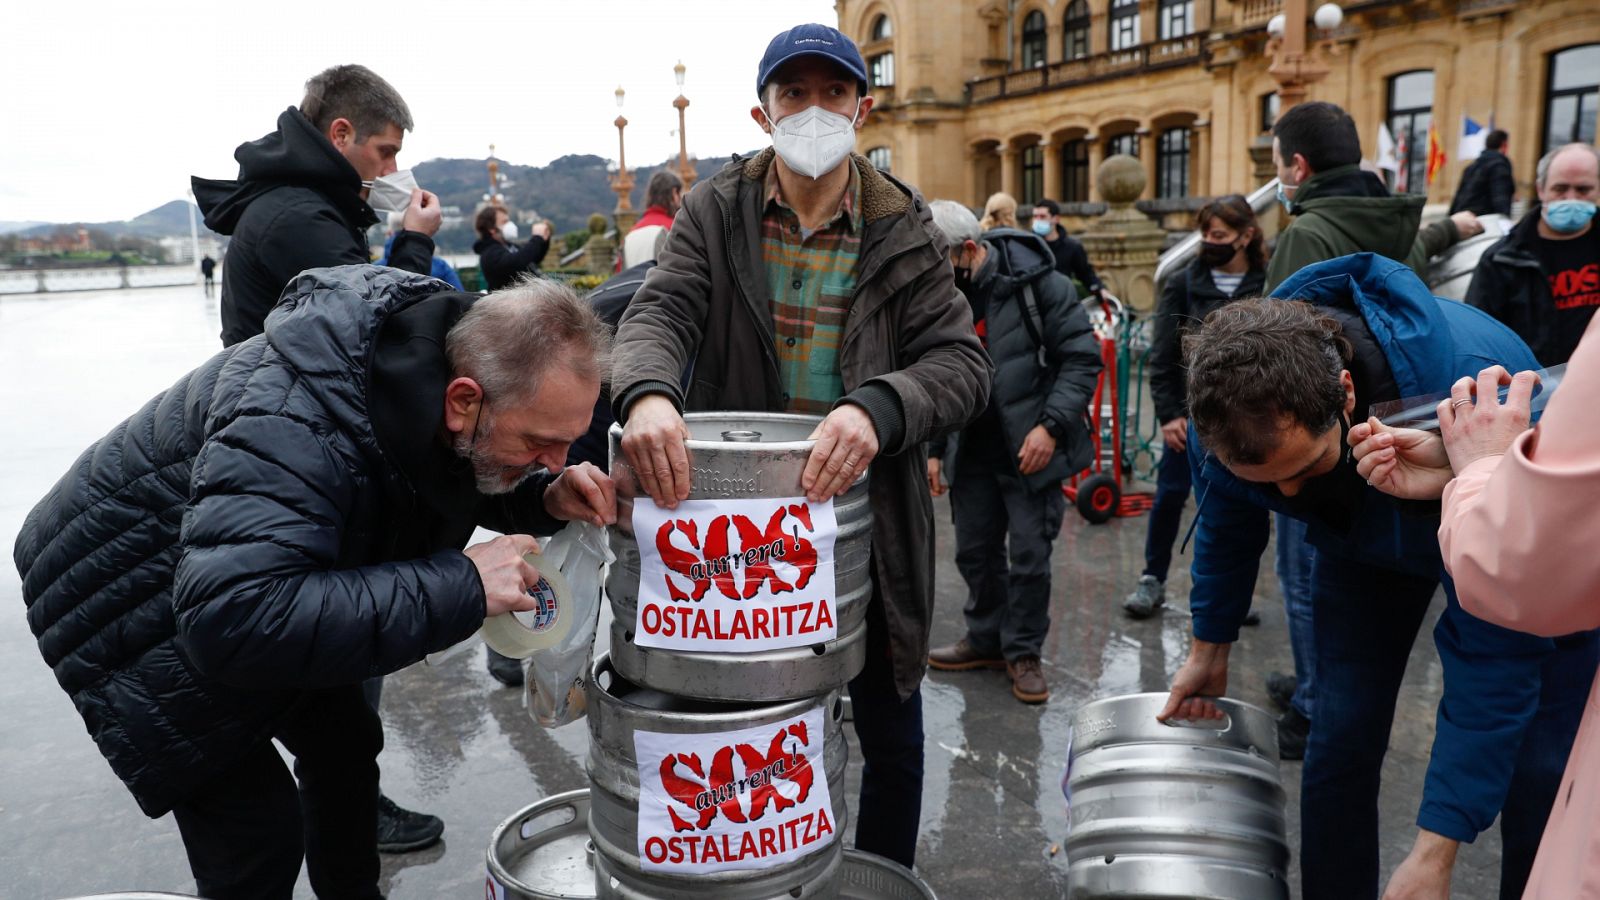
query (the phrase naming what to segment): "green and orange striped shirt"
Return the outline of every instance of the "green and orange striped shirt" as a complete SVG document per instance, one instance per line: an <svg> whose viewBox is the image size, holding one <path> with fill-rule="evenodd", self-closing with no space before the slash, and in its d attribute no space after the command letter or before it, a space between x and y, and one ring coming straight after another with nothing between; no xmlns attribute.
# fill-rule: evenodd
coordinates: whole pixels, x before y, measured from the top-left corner
<svg viewBox="0 0 1600 900"><path fill-rule="evenodd" d="M850 183L837 212L825 225L809 233L801 226L797 214L782 200L776 165L770 167L766 181L766 202L762 219L762 255L769 285L777 355L786 411L827 414L844 393L838 358L846 321L855 289L863 226L860 210L860 178L852 164Z"/></svg>

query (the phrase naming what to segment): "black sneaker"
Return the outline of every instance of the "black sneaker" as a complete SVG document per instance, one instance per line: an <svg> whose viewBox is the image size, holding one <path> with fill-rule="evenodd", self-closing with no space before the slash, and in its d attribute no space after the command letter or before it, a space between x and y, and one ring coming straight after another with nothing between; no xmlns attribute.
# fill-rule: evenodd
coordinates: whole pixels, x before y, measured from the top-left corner
<svg viewBox="0 0 1600 900"><path fill-rule="evenodd" d="M1261 621L1260 614L1252 608L1247 613L1241 623L1244 626L1252 627L1259 626Z"/></svg>
<svg viewBox="0 0 1600 900"><path fill-rule="evenodd" d="M511 687L521 687L524 683L524 676L522 664L520 660L500 654L493 649L486 647L487 653L487 669L492 676L506 686Z"/></svg>
<svg viewBox="0 0 1600 900"><path fill-rule="evenodd" d="M407 810L400 807L381 793L378 799L377 834L377 850L386 853L400 853L423 849L437 843L441 838L444 827L442 820L436 816Z"/></svg>
<svg viewBox="0 0 1600 900"><path fill-rule="evenodd" d="M1270 700L1281 710L1288 710L1297 687L1297 681L1294 675L1278 672L1272 672L1266 678L1266 689Z"/></svg>
<svg viewBox="0 0 1600 900"><path fill-rule="evenodd" d="M1311 721L1292 707L1277 720L1277 728L1280 758L1284 760L1300 760L1304 759Z"/></svg>

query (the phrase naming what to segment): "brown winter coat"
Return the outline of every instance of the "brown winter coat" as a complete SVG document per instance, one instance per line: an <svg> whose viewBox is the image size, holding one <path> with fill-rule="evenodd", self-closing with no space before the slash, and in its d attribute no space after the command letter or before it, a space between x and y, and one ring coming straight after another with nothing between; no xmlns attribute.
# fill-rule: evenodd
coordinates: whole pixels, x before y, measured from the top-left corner
<svg viewBox="0 0 1600 900"><path fill-rule="evenodd" d="M877 171L862 155L851 156L860 180L864 233L856 287L838 357L847 400L867 408L879 433L880 453L870 468L875 590L870 628L885 622L898 691L906 697L919 685L925 668L934 596L932 506L925 478L927 440L968 425L986 405L993 371L974 331L970 307L955 287L945 243L932 224L931 212L915 189ZM619 422L634 399L650 391L668 394L683 411L781 411L783 406L768 285L763 269L760 232L764 178L775 156L770 149L750 159L737 159L687 195L656 268L651 271L619 327L613 383ZM679 382L692 364L686 395Z"/></svg>

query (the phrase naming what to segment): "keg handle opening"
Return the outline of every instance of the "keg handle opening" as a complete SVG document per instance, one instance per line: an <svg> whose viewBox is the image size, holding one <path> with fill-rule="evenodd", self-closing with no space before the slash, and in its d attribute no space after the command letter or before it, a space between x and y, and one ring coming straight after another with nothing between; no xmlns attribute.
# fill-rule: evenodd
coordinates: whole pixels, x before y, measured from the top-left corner
<svg viewBox="0 0 1600 900"><path fill-rule="evenodd" d="M732 442L755 443L761 441L762 435L761 431L751 430L729 430L721 432L721 437L724 442Z"/></svg>
<svg viewBox="0 0 1600 900"><path fill-rule="evenodd" d="M519 825L519 833L522 840L528 840L537 834L547 832L576 821L579 815L575 805L567 804L560 807L544 810L523 820Z"/></svg>
<svg viewBox="0 0 1600 900"><path fill-rule="evenodd" d="M1175 718L1169 719L1162 723L1168 727L1207 731L1213 731L1220 735L1230 731L1233 723L1233 717L1225 711L1218 710L1221 714L1221 719L1179 719Z"/></svg>

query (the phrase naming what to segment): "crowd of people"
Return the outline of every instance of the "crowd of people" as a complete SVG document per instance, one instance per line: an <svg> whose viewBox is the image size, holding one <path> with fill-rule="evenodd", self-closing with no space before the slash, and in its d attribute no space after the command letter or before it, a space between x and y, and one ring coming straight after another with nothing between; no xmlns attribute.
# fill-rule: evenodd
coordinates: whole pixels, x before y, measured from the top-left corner
<svg viewBox="0 0 1600 900"><path fill-rule="evenodd" d="M15 544L30 626L101 751L149 816L175 815L200 893L212 898L289 898L303 861L318 897L377 898L378 854L437 842L444 823L394 804L378 790L382 677L472 635L486 616L532 607L534 539L572 521L615 522L604 429L623 422L622 450L651 501L672 509L692 488L685 413L714 410L785 410L819 418L802 488L813 501L840 494L869 469L873 573L865 668L848 684L863 764L854 845L914 865L923 782L924 670L1004 670L1017 700L1037 705L1051 696L1041 654L1050 625L1051 559L1066 507L1060 484L1093 457L1087 412L1103 362L1084 302L1106 291L1053 201L991 196L983 211L923 195L853 152L853 136L874 108L858 48L835 28L804 24L773 37L758 65L752 116L773 145L686 190L674 174L658 173L614 277L587 299L538 274L552 237L542 222L524 243L505 208L487 205L473 221L487 294L463 291L433 252L440 201L395 175L411 112L388 82L359 65L320 72L267 136L238 147L238 179L193 181L208 228L232 237L222 271L222 350L92 446L30 514ZM1296 671L1272 678L1283 757L1301 757L1303 897L1447 897L1457 847L1501 822L1501 897L1567 897L1600 881L1599 794L1583 764L1600 753L1585 702L1600 653L1599 574L1582 544L1598 490L1588 390L1600 390L1600 348L1589 321L1600 302L1599 157L1592 146L1563 146L1537 162L1537 203L1483 258L1465 304L1433 298L1420 277L1428 258L1482 230L1477 216L1510 211L1503 133L1470 172L1453 214L1424 226L1422 197L1393 193L1362 164L1355 122L1337 105L1311 101L1284 111L1272 129L1281 205L1292 223L1272 240L1243 196L1221 196L1199 209L1196 259L1168 281L1153 315L1150 385L1163 443L1141 577L1121 606L1135 620L1160 614L1187 499L1196 494L1189 597L1194 639L1160 719L1214 718L1272 530ZM1411 853L1395 873L1380 872L1377 799L1400 683L1428 608L1441 588L1447 604L1433 635L1445 681ZM963 637L934 648L934 498L948 493L965 598ZM1372 404L1448 390L1437 435L1369 419ZM1531 429L1534 369L1572 361L1543 424ZM376 267L365 235L383 213L392 234ZM516 661L489 659L496 678L520 684ZM466 546L477 525L505 535Z"/></svg>

